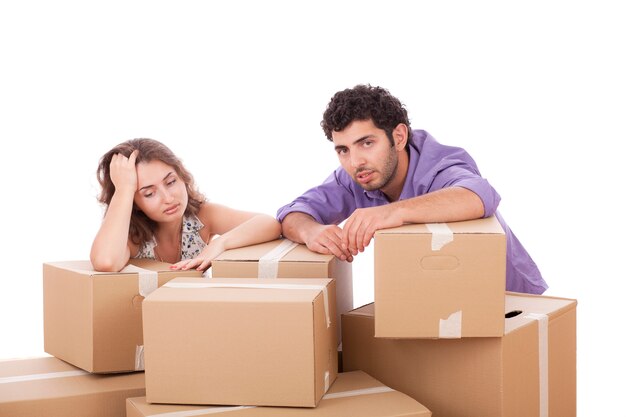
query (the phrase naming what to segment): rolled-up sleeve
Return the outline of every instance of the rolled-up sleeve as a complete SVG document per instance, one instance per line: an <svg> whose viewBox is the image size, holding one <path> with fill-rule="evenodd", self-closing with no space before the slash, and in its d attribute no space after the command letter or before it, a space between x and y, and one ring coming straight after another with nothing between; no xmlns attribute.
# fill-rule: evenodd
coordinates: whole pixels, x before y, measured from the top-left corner
<svg viewBox="0 0 626 417"><path fill-rule="evenodd" d="M276 218L281 223L287 215L293 212L300 212L312 216L315 220L321 224L339 224L349 216L356 208L353 191L343 178L341 168L335 171L320 185L310 189L290 203L278 209Z"/></svg>
<svg viewBox="0 0 626 417"><path fill-rule="evenodd" d="M431 191L454 186L466 188L473 192L482 200L484 208L484 217L489 217L495 213L500 201L500 196L487 180L480 176L476 168L462 161L441 168L436 174L431 185Z"/></svg>

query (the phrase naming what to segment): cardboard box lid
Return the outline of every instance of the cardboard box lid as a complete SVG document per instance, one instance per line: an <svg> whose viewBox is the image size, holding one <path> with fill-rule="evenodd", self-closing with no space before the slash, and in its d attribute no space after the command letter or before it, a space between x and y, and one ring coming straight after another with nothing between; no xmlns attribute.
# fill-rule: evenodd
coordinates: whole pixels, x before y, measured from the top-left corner
<svg viewBox="0 0 626 417"><path fill-rule="evenodd" d="M55 267L90 276L101 275L134 275L138 273L134 272L122 272L124 271L116 272L109 272L95 271L90 261L88 260L77 260L73 261L67 261L45 262L44 265L49 265ZM173 272L170 268L171 264L149 259L130 259L129 264L142 268L158 272Z"/></svg>
<svg viewBox="0 0 626 417"><path fill-rule="evenodd" d="M184 301L189 302L219 301L224 302L244 302L249 301L274 303L313 302L332 280L325 278L314 279L308 278L277 278L273 279L251 278L186 278L181 277L173 279L147 296L144 302L157 302L161 301L172 302ZM185 286L197 286L193 291L183 290ZM240 286L250 286L244 289Z"/></svg>
<svg viewBox="0 0 626 417"><path fill-rule="evenodd" d="M81 395L89 395L100 392L111 392L123 390L141 390L145 388L144 373L140 372L125 373L106 375L92 374L53 357L34 358L0 361L0 408L3 403L69 397Z"/></svg>
<svg viewBox="0 0 626 417"><path fill-rule="evenodd" d="M505 334L509 333L534 322L536 320L527 316L533 314L547 315L550 320L558 317L577 307L577 301L574 299L537 295L525 294L521 293L507 292L505 298L505 314L507 317L505 321Z"/></svg>
<svg viewBox="0 0 626 417"><path fill-rule="evenodd" d="M426 417L432 415L428 409L415 400L402 393L389 388L362 371L339 373L336 380L315 408L271 407L203 406L150 404L144 397L127 398L127 412L129 416L154 416L165 415L190 416L216 415L226 411L228 416L303 416L315 416L324 417L353 415L361 417Z"/></svg>
<svg viewBox="0 0 626 417"><path fill-rule="evenodd" d="M286 240L284 238L255 245L234 249L227 250L218 256L214 261L229 261L252 262L258 262L260 258L266 255ZM295 247L281 257L280 262L306 262L329 263L334 257L334 255L319 254L309 250L305 245L297 244Z"/></svg>
<svg viewBox="0 0 626 417"><path fill-rule="evenodd" d="M504 234L504 230L495 216L491 216L487 218L473 220L442 223L434 223L437 225L447 226L454 234ZM409 224L398 227L378 230L374 235L407 234L426 234L430 235L433 233L429 228L428 224Z"/></svg>

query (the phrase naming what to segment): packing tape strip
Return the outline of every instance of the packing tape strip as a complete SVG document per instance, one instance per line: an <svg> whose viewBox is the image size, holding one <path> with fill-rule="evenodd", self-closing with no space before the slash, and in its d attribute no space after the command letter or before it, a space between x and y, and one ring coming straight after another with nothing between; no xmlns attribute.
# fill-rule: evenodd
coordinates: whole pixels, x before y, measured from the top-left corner
<svg viewBox="0 0 626 417"><path fill-rule="evenodd" d="M141 371L145 370L144 357L144 345L137 345L136 347L135 360L135 370L137 371Z"/></svg>
<svg viewBox="0 0 626 417"><path fill-rule="evenodd" d="M529 313L523 317L526 318L538 321L538 334L539 378L539 398L540 410L539 417L548 417L549 412L548 407L549 403L548 368L548 317L546 314L534 313Z"/></svg>
<svg viewBox="0 0 626 417"><path fill-rule="evenodd" d="M439 324L439 338L461 338L462 328L462 310L453 313L446 319L440 319Z"/></svg>
<svg viewBox="0 0 626 417"><path fill-rule="evenodd" d="M234 411L249 408L257 408L254 406L234 406L230 407L214 407L183 411L147 415L146 417L191 417L201 415L222 413L223 412ZM394 392L395 390L386 386L379 386L381 387L376 387L326 394L322 398L322 400L350 397L364 395L369 395L390 392Z"/></svg>
<svg viewBox="0 0 626 417"><path fill-rule="evenodd" d="M75 370L71 371L66 371L56 372L37 374L25 375L19 376L5 377L0 378L0 384L5 384L10 383L30 381L39 380L59 378L69 377L76 376L89 375L90 373L86 371L80 370Z"/></svg>
<svg viewBox="0 0 626 417"><path fill-rule="evenodd" d="M258 267L258 278L277 278L279 262L285 255L298 245L298 244L287 239L284 239L280 244L265 255L259 258Z"/></svg>
<svg viewBox="0 0 626 417"><path fill-rule="evenodd" d="M119 272L130 273L138 273L138 278L139 294L144 297L145 297L152 292L158 288L158 273L155 271L149 270L132 265L129 264Z"/></svg>
<svg viewBox="0 0 626 417"><path fill-rule="evenodd" d="M322 285L304 284L269 284L259 284L251 283L247 284L239 283L226 283L204 282L171 282L171 281L162 286L164 287L173 288L241 288L264 289L288 289L311 290L322 290L327 327L330 327L331 320L330 319L327 287Z"/></svg>
<svg viewBox="0 0 626 417"><path fill-rule="evenodd" d="M256 406L215 406L217 407L206 408L191 410L172 412L146 415L146 417L188 417L204 415L211 414L216 414L230 411L234 411L251 408L256 408Z"/></svg>
<svg viewBox="0 0 626 417"><path fill-rule="evenodd" d="M322 399L329 399L349 397L363 395L377 394L378 393L394 392L395 390L389 387L384 386L375 387L355 390L333 393L325 394Z"/></svg>
<svg viewBox="0 0 626 417"><path fill-rule="evenodd" d="M427 223L426 226L428 230L432 233L431 248L433 251L437 251L441 249L444 245L453 241L453 234L452 230L448 227L446 223Z"/></svg>

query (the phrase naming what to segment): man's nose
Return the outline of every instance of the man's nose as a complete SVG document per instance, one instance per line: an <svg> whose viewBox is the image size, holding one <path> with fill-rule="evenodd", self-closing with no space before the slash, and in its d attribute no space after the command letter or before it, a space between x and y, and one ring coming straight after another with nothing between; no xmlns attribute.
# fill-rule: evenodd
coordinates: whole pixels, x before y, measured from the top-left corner
<svg viewBox="0 0 626 417"><path fill-rule="evenodd" d="M351 152L350 157L351 164L353 168L358 168L365 164L365 160L359 152Z"/></svg>

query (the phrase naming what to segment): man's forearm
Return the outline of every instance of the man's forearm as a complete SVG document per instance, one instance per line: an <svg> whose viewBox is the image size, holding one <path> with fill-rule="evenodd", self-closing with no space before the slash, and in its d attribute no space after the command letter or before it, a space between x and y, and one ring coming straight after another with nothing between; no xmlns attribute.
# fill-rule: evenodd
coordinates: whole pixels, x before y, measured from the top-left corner
<svg viewBox="0 0 626 417"><path fill-rule="evenodd" d="M283 220L281 224L282 230L282 235L291 241L304 244L306 241L306 232L312 227L318 224L312 216L301 212L291 212Z"/></svg>
<svg viewBox="0 0 626 417"><path fill-rule="evenodd" d="M471 190L460 187L445 188L417 197L392 203L399 212L400 210L403 223L428 223L469 220L483 217L485 211L481 198Z"/></svg>

